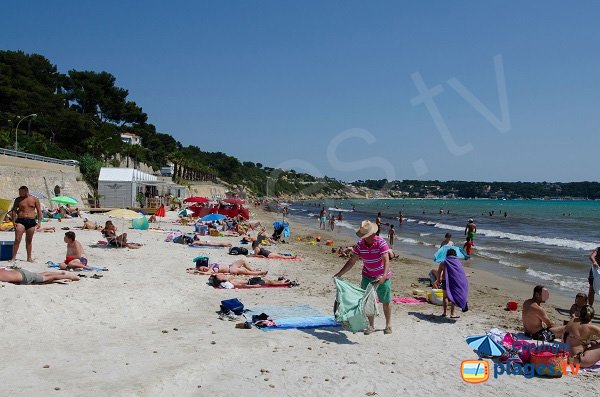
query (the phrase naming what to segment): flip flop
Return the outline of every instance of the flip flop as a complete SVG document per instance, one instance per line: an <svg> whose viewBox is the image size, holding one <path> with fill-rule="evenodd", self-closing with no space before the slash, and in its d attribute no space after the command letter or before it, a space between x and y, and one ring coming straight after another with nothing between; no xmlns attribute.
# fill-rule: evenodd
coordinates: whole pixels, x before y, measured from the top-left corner
<svg viewBox="0 0 600 397"><path fill-rule="evenodd" d="M455 316L450 316L451 319L457 319L461 317L458 315L453 315Z"/></svg>

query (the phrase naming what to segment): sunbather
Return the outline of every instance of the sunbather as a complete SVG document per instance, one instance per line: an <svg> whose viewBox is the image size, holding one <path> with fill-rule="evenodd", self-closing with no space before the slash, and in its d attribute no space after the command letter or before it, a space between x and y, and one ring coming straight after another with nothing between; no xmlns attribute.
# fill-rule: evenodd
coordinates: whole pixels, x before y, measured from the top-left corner
<svg viewBox="0 0 600 397"><path fill-rule="evenodd" d="M23 285L50 283L60 280L65 280L78 281L79 277L68 272L44 272L36 273L23 269L11 269L4 267L0 267L0 281Z"/></svg>
<svg viewBox="0 0 600 397"><path fill-rule="evenodd" d="M250 275L255 276L262 275L266 275L269 271L264 271L253 269L250 265L246 260L247 259L242 258L237 260L228 266L216 264L216 263L209 266L201 266L194 268L187 269L187 272L191 274L198 274L207 275L222 274L245 275Z"/></svg>
<svg viewBox="0 0 600 397"><path fill-rule="evenodd" d="M253 252L254 250L254 255L271 259L294 259L297 257L295 256L289 256L273 253L261 247L259 243L256 241L252 243Z"/></svg>
<svg viewBox="0 0 600 397"><path fill-rule="evenodd" d="M66 260L59 265L59 268L63 270L74 269L92 270L92 267L87 266L88 260L84 252L83 247L80 242L76 240L76 236L74 232L70 231L65 233L64 241L67 245Z"/></svg>
<svg viewBox="0 0 600 397"><path fill-rule="evenodd" d="M238 288L259 288L266 285L273 286L291 286L291 281L287 279L281 280L274 280L261 277L253 277L249 279L240 277L230 276L219 274L214 274L209 279L209 284L216 288L223 288L227 289Z"/></svg>
<svg viewBox="0 0 600 397"><path fill-rule="evenodd" d="M546 312L540 305L549 299L549 291L540 284L534 288L532 298L528 299L523 303L522 316L522 320L525 333L534 339L551 342L557 337L561 337L564 331L564 326L555 326L548 316Z"/></svg>
<svg viewBox="0 0 600 397"><path fill-rule="evenodd" d="M594 316L594 310L592 306L586 305L581 310L578 318L572 318L566 326L564 332L564 341L570 348L570 357L576 365L578 362L582 368L587 368L593 366L600 361L600 342L598 338L600 338L600 327L590 323Z"/></svg>
<svg viewBox="0 0 600 397"><path fill-rule="evenodd" d="M96 223L89 220L87 219L89 218L84 218L84 221L82 229L85 230L101 230L102 228L101 226L96 224Z"/></svg>
<svg viewBox="0 0 600 397"><path fill-rule="evenodd" d="M132 249L137 249L141 247L139 245L133 244L127 242L127 232L120 235L116 233L117 229L115 225L109 220L107 220L104 229L103 228L102 233L107 240L108 244L115 247L126 247Z"/></svg>
<svg viewBox="0 0 600 397"><path fill-rule="evenodd" d="M219 242L213 242L196 240L191 243L191 245L202 246L224 247L231 247L232 245L231 243Z"/></svg>

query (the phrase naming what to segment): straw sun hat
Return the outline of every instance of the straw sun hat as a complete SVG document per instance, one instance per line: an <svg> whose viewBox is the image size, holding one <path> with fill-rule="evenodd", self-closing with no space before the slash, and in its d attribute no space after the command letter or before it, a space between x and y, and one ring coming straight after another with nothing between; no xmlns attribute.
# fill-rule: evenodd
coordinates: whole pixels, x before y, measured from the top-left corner
<svg viewBox="0 0 600 397"><path fill-rule="evenodd" d="M378 228L376 224L366 220L361 222L361 225L356 234L359 238L364 238L372 235L376 233Z"/></svg>

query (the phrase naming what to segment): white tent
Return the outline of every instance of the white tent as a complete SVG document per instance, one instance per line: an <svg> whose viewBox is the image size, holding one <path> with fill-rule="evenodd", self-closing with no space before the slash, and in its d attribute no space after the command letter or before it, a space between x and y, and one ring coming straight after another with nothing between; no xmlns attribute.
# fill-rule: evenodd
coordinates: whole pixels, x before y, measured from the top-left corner
<svg viewBox="0 0 600 397"><path fill-rule="evenodd" d="M99 200L101 208L119 208L138 207L139 205L136 201L136 197L138 193L145 194L150 191L150 195L155 195L156 187L159 183L157 177L134 169L126 168L111 168L103 167L100 171L98 182L98 192L100 196Z"/></svg>

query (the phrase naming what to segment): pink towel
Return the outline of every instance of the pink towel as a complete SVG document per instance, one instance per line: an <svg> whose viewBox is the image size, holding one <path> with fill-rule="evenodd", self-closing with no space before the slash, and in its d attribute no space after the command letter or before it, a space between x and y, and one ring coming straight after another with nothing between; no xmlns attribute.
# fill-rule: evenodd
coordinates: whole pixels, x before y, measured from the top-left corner
<svg viewBox="0 0 600 397"><path fill-rule="evenodd" d="M403 304L410 304L408 305L427 303L426 299L421 297L417 298L409 297L396 297L392 298L392 303Z"/></svg>

